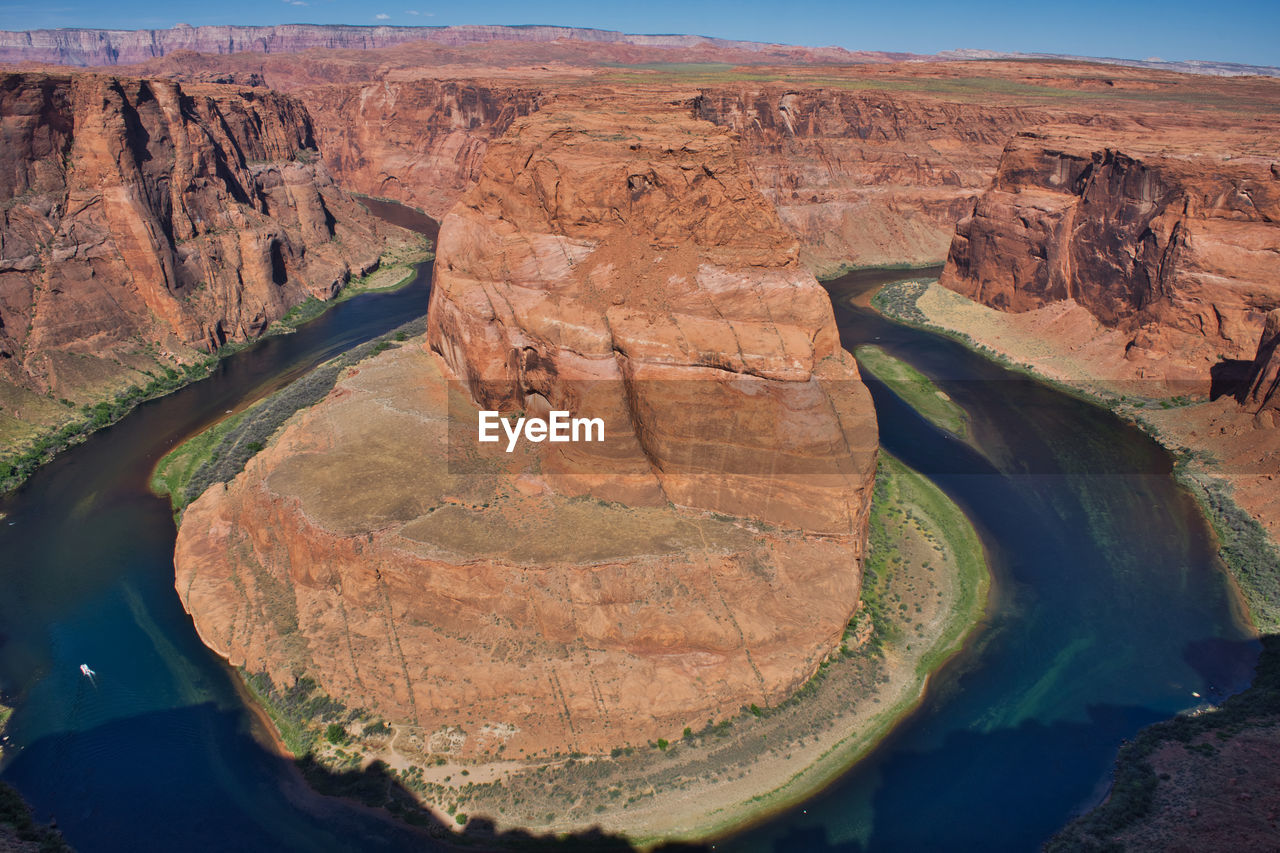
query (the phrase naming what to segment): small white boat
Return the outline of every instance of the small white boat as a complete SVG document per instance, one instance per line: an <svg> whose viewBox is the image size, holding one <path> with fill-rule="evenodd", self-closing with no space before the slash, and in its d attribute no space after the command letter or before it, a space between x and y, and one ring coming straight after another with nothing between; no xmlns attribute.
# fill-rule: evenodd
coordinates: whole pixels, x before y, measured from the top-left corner
<svg viewBox="0 0 1280 853"><path fill-rule="evenodd" d="M92 679L97 675L93 670L89 668L87 664L81 664L80 669L81 673L86 677Z"/></svg>

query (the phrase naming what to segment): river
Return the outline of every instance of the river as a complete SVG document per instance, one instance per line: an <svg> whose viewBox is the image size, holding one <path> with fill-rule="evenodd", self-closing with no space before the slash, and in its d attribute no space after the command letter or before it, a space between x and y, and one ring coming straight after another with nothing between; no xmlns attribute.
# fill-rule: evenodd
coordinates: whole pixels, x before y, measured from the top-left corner
<svg viewBox="0 0 1280 853"><path fill-rule="evenodd" d="M829 284L846 347L873 341L930 376L970 413L978 452L938 431L872 382L883 446L933 479L972 516L987 546L997 578L988 620L964 652L935 677L923 706L869 757L818 798L721 843L735 849L1033 849L1072 813L1101 797L1117 746L1143 725L1194 705L1193 691L1213 698L1246 685L1258 648L1240 622L1202 517L1171 477L1171 458L1145 436L1098 409L999 368L944 338L890 323L848 299L902 273L855 273ZM376 813L310 792L290 763L261 746L232 672L201 644L173 589L174 527L167 502L150 495L146 481L155 462L177 442L291 380L332 355L426 313L430 266L425 264L411 284L394 293L364 295L338 305L296 333L266 340L222 361L211 377L139 409L56 459L0 504L0 692L16 710L9 727L12 749L0 777L20 790L43 821L55 816L68 841L80 850L421 850L423 838ZM423 224L405 209L370 203L379 213L403 224ZM96 684L79 674L82 662L97 670Z"/></svg>
<svg viewBox="0 0 1280 853"><path fill-rule="evenodd" d="M979 530L995 577L987 619L963 652L933 677L923 705L868 757L822 794L717 848L740 850L1035 850L1072 816L1105 796L1116 751L1141 727L1197 705L1247 687L1260 648L1242 621L1237 603L1195 501L1173 480L1171 456L1146 435L1104 410L997 365L952 340L891 322L853 300L904 275L900 271L860 271L828 283L845 348L872 342L922 371L969 414L976 451L925 421L878 382L870 381L883 447L930 478L963 508Z"/></svg>

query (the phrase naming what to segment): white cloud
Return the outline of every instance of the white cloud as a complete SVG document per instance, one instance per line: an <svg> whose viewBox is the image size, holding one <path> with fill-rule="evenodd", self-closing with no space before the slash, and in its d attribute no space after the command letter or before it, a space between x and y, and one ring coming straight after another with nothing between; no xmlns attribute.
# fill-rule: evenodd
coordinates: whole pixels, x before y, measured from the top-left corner
<svg viewBox="0 0 1280 853"><path fill-rule="evenodd" d="M406 10L405 14L413 16L417 16L421 13L415 10Z"/></svg>
<svg viewBox="0 0 1280 853"><path fill-rule="evenodd" d="M435 13L431 12L424 12L416 10L406 10L405 14L413 16L418 16L433 17Z"/></svg>
<svg viewBox="0 0 1280 853"><path fill-rule="evenodd" d="M375 19L380 20L386 20L390 18L389 14L382 13L378 13L375 17Z"/></svg>
<svg viewBox="0 0 1280 853"><path fill-rule="evenodd" d="M281 0L286 4L296 6L307 6L310 4L304 0Z"/></svg>

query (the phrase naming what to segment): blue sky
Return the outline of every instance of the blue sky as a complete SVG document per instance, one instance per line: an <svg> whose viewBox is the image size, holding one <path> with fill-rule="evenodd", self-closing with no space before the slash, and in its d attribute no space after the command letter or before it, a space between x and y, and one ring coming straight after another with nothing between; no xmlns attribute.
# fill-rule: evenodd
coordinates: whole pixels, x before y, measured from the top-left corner
<svg viewBox="0 0 1280 853"><path fill-rule="evenodd" d="M183 22L191 24L332 23L414 25L550 23L647 33L692 33L729 38L863 49L926 52L963 47L1139 58L1208 59L1280 66L1280 0L1165 0L1121 0L1048 3L1035 0L920 0L828 2L824 0L750 0L699 2L688 0L637 0L622 3L599 0L545 0L535 3L506 0L476 0L448 5L419 0L123 0L0 0L0 30L60 27L160 28Z"/></svg>

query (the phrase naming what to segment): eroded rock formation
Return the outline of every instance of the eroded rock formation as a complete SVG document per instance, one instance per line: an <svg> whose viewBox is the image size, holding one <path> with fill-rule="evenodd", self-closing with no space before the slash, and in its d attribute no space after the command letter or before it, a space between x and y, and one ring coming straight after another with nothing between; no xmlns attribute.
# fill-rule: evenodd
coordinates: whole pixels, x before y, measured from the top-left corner
<svg viewBox="0 0 1280 853"><path fill-rule="evenodd" d="M805 261L820 274L847 265L928 264L943 258L959 221L988 183L1007 139L1016 131L1048 120L1044 110L974 103L949 103L908 95L778 85L759 88L723 87L703 90L693 105L696 115L739 132L757 185L776 206L782 220L802 238Z"/></svg>
<svg viewBox="0 0 1280 853"><path fill-rule="evenodd" d="M306 297L329 298L352 273L372 267L389 240L406 241L409 234L383 224L336 186L319 160L308 113L296 99L271 92L84 74L66 76L17 74L0 77L0 115L4 116L0 180L0 378L17 386L84 402L123 375L190 357L193 351L253 337Z"/></svg>
<svg viewBox="0 0 1280 853"><path fill-rule="evenodd" d="M542 97L537 88L425 79L409 77L356 85L344 84L310 87L298 93L309 107L326 164L346 189L415 206L440 219L476 179L489 141L502 135L516 117L535 111Z"/></svg>
<svg viewBox="0 0 1280 853"><path fill-rule="evenodd" d="M856 606L876 441L874 411L851 358L840 348L827 295L797 261L797 244L753 186L729 134L672 107L561 103L518 121L490 150L480 179L442 224L427 342L413 341L355 369L322 404L296 418L226 489L211 488L185 511L177 548L177 588L206 643L233 662L287 684L305 672L333 696L411 727L429 752L480 758L640 744L787 697L837 644ZM486 455L476 443L476 403L534 413L555 405L605 417L608 441L553 454L540 445ZM775 470L738 469L707 436Z"/></svg>
<svg viewBox="0 0 1280 853"><path fill-rule="evenodd" d="M589 476L607 461L610 473L655 473L662 493L651 498L837 534L860 533L868 503L863 493L875 444L872 408L850 357L841 348L828 296L798 261L799 245L754 186L729 134L666 106L616 109L601 101L553 108L520 121L488 152L482 177L443 221L428 332L431 344L484 409L568 409L605 417L617 439L596 455L582 450L564 468ZM609 498L613 482L608 477L590 491Z"/></svg>
<svg viewBox="0 0 1280 853"><path fill-rule="evenodd" d="M1123 135L1107 144L1092 136L1023 134L1010 141L991 187L978 201L972 215L959 223L941 284L1002 311L1024 312L1061 300L1074 300L1104 324L1131 335L1123 358L1149 369L1149 376L1208 384L1212 367L1220 360L1252 358L1266 312L1280 305L1280 283L1275 274L1275 258L1280 246L1280 188L1269 161L1261 157L1205 157L1198 142L1180 148L1176 137L1166 138L1160 150Z"/></svg>

